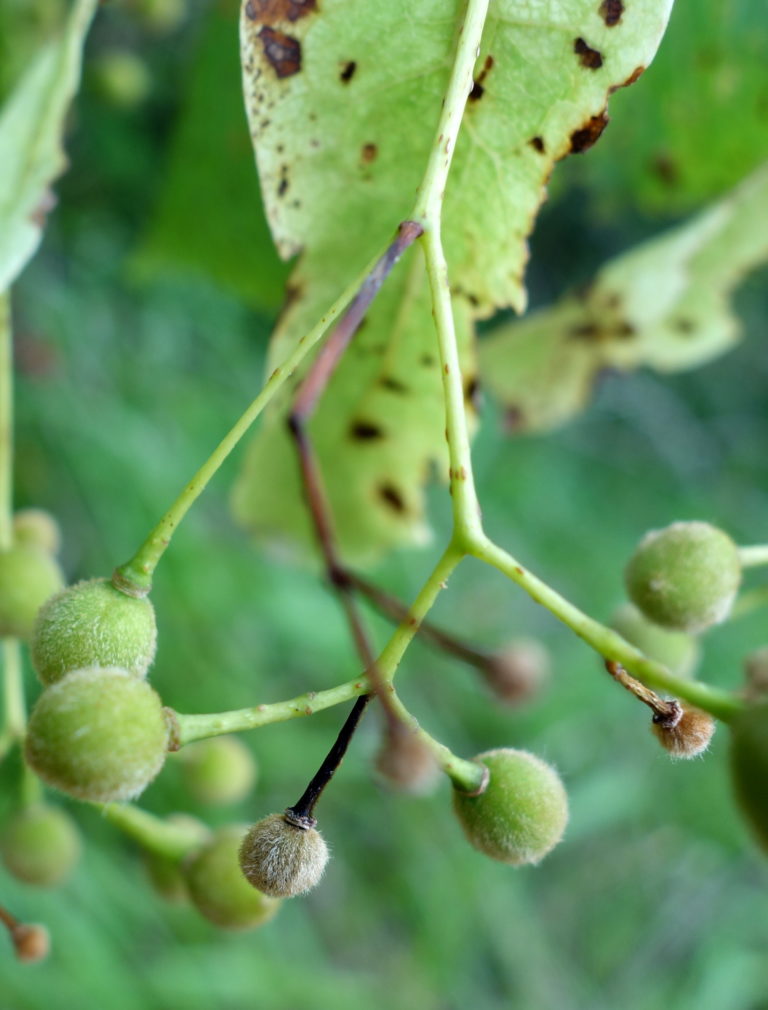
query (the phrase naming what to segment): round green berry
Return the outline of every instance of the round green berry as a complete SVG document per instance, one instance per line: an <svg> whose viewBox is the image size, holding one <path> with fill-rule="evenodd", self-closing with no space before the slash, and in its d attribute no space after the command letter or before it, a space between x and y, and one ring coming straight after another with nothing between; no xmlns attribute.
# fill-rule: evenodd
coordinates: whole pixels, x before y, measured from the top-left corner
<svg viewBox="0 0 768 1010"><path fill-rule="evenodd" d="M252 886L242 874L239 862L239 852L247 827L234 825L219 830L186 864L185 874L191 900L204 917L220 927L236 930L252 929L267 922L277 913L280 901L263 894Z"/></svg>
<svg viewBox="0 0 768 1010"><path fill-rule="evenodd" d="M38 611L47 600L61 589L63 577L57 562L47 553L33 545L21 543L0 552L0 637L30 638Z"/></svg>
<svg viewBox="0 0 768 1010"><path fill-rule="evenodd" d="M494 859L513 865L536 864L562 839L568 818L567 796L561 780L554 768L529 752L512 749L496 749L479 755L474 759L488 766L490 777L485 791L475 797L455 790L453 796L454 810L468 840L475 848Z"/></svg>
<svg viewBox="0 0 768 1010"><path fill-rule="evenodd" d="M112 105L125 109L133 109L146 99L152 88L152 78L146 62L135 53L126 49L112 49L103 52L92 64L92 77L100 94Z"/></svg>
<svg viewBox="0 0 768 1010"><path fill-rule="evenodd" d="M726 533L705 522L693 521L675 523L661 530L648 532L638 545L625 570L625 580L629 596L647 618L662 626L690 632L699 631L724 620L728 615L741 580L741 566L737 546Z"/></svg>
<svg viewBox="0 0 768 1010"><path fill-rule="evenodd" d="M238 738L223 736L200 741L184 748L179 755L182 762L182 772L186 787L194 798L202 804L225 804L238 802L248 794L254 784L256 776L256 765L249 749Z"/></svg>
<svg viewBox="0 0 768 1010"><path fill-rule="evenodd" d="M700 647L696 638L685 632L664 628L648 620L633 604L627 603L619 608L614 614L611 620L611 625L620 635L650 658L661 663L678 676L685 677L692 675L700 656Z"/></svg>
<svg viewBox="0 0 768 1010"><path fill-rule="evenodd" d="M53 886L67 877L77 861L80 853L80 843L78 831L73 821L63 810L47 804L39 803L17 812L4 827L0 836L0 854L7 870L14 876L27 883L43 886Z"/></svg>
<svg viewBox="0 0 768 1010"><path fill-rule="evenodd" d="M169 740L169 727L160 697L146 683L117 668L92 668L72 672L43 693L32 712L26 738L26 754L28 762L44 781L77 798L105 803L134 798L153 780L164 764Z"/></svg>
<svg viewBox="0 0 768 1010"><path fill-rule="evenodd" d="M154 608L148 599L131 597L116 589L108 579L100 578L75 584L54 597L41 609L35 624L31 645L32 662L42 682L50 685L71 671L95 666L120 668L137 677L145 676L154 658L157 638Z"/></svg>
<svg viewBox="0 0 768 1010"><path fill-rule="evenodd" d="M16 512L13 517L13 537L14 543L31 545L37 547L46 553L54 556L58 554L61 546L61 535L59 526L55 518L45 510L37 508L26 508Z"/></svg>
<svg viewBox="0 0 768 1010"><path fill-rule="evenodd" d="M768 851L768 702L763 702L740 713L730 724L731 733L730 764L732 779L737 799L760 844Z"/></svg>
<svg viewBox="0 0 768 1010"><path fill-rule="evenodd" d="M250 884L260 892L276 898L292 897L307 892L318 884L329 859L328 847L321 835L314 827L314 823L292 817L288 811L284 814L273 814L256 823L247 833L240 846L239 859L242 872Z"/></svg>

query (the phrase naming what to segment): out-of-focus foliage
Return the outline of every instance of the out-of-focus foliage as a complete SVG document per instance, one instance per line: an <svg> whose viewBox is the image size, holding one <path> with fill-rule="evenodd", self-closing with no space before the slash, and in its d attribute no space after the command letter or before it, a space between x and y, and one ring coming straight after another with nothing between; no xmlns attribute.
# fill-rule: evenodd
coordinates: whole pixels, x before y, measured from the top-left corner
<svg viewBox="0 0 768 1010"><path fill-rule="evenodd" d="M731 292L747 273L768 259L768 166L763 167L733 192L681 226L622 255L603 266L591 285L548 308L497 329L480 345L480 370L490 390L504 402L511 431L544 430L566 421L586 405L599 376L608 368L626 372L644 365L666 373L700 365L732 347L741 330L730 303Z"/></svg>
<svg viewBox="0 0 768 1010"><path fill-rule="evenodd" d="M82 48L96 5L96 0L78 0L72 7L66 23L57 36L37 51L0 111L0 292L6 291L38 247L47 214L56 203L49 186L67 165L61 142L69 103L79 84Z"/></svg>

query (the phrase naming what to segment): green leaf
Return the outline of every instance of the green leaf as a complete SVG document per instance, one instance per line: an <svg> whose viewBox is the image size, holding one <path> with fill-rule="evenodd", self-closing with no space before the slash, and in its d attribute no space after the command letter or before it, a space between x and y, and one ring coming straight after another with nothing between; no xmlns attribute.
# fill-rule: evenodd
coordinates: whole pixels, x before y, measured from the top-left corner
<svg viewBox="0 0 768 1010"><path fill-rule="evenodd" d="M273 338L269 367L277 367L297 342L408 215L427 160L450 71L463 4L438 0L366 4L343 0L247 0L241 22L246 101L268 219L282 256L301 254L290 282L290 298ZM493 2L445 197L443 234L452 282L465 381L470 393L473 385L472 321L508 305L523 310L526 243L554 161L593 143L603 127L610 92L636 79L654 55L671 6L667 0L636 0L617 18L617 4L570 0L539 13L508 0ZM433 468L446 471L443 411L430 305L418 250L412 250L398 267L328 389L312 427L342 549L348 560L365 561L398 544L423 541L426 530L424 486ZM233 501L238 517L251 528L289 540L306 535L293 452L284 435L285 400L275 405L255 438ZM377 431L361 437L360 421Z"/></svg>
<svg viewBox="0 0 768 1010"><path fill-rule="evenodd" d="M49 186L66 167L66 158L61 144L68 109L79 83L83 44L98 0L77 0L59 37L44 46L24 74L0 113L0 292L7 289L34 254L41 240L46 214L54 202Z"/></svg>
<svg viewBox="0 0 768 1010"><path fill-rule="evenodd" d="M628 371L645 365L667 373L701 365L731 348L739 335L739 323L730 306L730 294L747 273L768 259L768 163L725 197L688 222L612 260L603 267L587 290L567 297L553 307L531 314L528 318L499 328L481 342L479 354L484 383L505 403L510 428L515 431L532 431L553 428L584 408L590 398L594 382L604 369Z"/></svg>
<svg viewBox="0 0 768 1010"><path fill-rule="evenodd" d="M257 307L273 312L280 306L289 269L276 255L264 216L239 89L239 73L235 57L236 10L216 5L207 15L188 83L185 101L171 141L168 165L164 173L158 203L142 247L133 262L139 276L180 267L203 273Z"/></svg>

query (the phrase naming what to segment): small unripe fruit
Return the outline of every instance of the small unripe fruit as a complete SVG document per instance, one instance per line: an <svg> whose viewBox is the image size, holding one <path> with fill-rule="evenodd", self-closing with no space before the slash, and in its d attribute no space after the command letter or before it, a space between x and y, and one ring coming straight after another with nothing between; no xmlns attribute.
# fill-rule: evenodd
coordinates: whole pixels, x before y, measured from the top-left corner
<svg viewBox="0 0 768 1010"><path fill-rule="evenodd" d="M729 613L741 580L741 565L737 547L726 533L705 522L676 522L661 530L649 532L641 541L630 560L625 571L626 586L631 599L650 620L665 627L691 632L699 631L724 620Z"/></svg>
<svg viewBox="0 0 768 1010"><path fill-rule="evenodd" d="M58 555L61 544L61 535L59 526L55 518L45 510L37 508L26 508L16 512L13 517L13 539L15 544L25 544L37 547L46 553L53 556Z"/></svg>
<svg viewBox="0 0 768 1010"><path fill-rule="evenodd" d="M22 810L15 814L5 826L0 837L0 853L6 869L14 876L27 883L42 886L53 886L67 877L77 861L80 853L80 842L77 828L65 811L53 806L41 803Z"/></svg>
<svg viewBox="0 0 768 1010"><path fill-rule="evenodd" d="M251 929L268 922L276 913L280 904L279 900L268 896L255 889L244 877L239 865L239 849L247 829L242 826L229 826L216 832L212 839L191 858L184 869L191 900L204 917L220 927L235 930Z"/></svg>
<svg viewBox="0 0 768 1010"><path fill-rule="evenodd" d="M29 963L39 962L47 957L50 950L50 937L46 927L38 924L16 924L11 931L11 937L18 960Z"/></svg>
<svg viewBox="0 0 768 1010"><path fill-rule="evenodd" d="M730 762L732 779L737 799L746 817L763 848L768 849L768 701L746 709L730 722L731 735Z"/></svg>
<svg viewBox="0 0 768 1010"><path fill-rule="evenodd" d="M484 752L473 759L487 765L491 777L484 792L474 797L454 790L453 797L454 810L469 841L475 848L494 859L513 865L536 864L561 840L568 820L568 800L562 781L554 768L529 752L505 748Z"/></svg>
<svg viewBox="0 0 768 1010"><path fill-rule="evenodd" d="M74 584L54 597L41 609L35 624L31 647L33 665L43 683L52 684L71 671L92 667L117 667L137 677L145 676L155 656L157 633L153 606L147 598L135 598L118 591L108 579L101 578Z"/></svg>
<svg viewBox="0 0 768 1010"><path fill-rule="evenodd" d="M662 745L673 758L686 759L698 756L705 752L708 747L716 727L715 721L709 714L693 708L684 708L678 705L675 713L669 716L654 716L651 725L652 731Z"/></svg>
<svg viewBox="0 0 768 1010"><path fill-rule="evenodd" d="M498 699L508 705L516 705L527 701L537 693L548 678L550 670L550 659L546 648L536 639L521 638L512 642L506 647L491 657L484 674L487 683Z"/></svg>
<svg viewBox="0 0 768 1010"><path fill-rule="evenodd" d="M439 769L432 753L416 732L399 722L386 728L380 749L376 757L375 766L378 773L391 787L414 794L423 794L429 792L437 782L439 775Z"/></svg>
<svg viewBox="0 0 768 1010"><path fill-rule="evenodd" d="M700 650L698 641L690 634L661 627L646 618L633 604L627 603L616 611L611 620L611 626L624 638L651 659L658 661L678 676L685 677L692 674L699 660Z"/></svg>
<svg viewBox="0 0 768 1010"><path fill-rule="evenodd" d="M292 897L309 891L319 883L329 858L328 846L311 821L293 817L287 812L283 814L272 814L252 826L242 842L239 855L241 871L250 884L260 892L276 898Z"/></svg>
<svg viewBox="0 0 768 1010"><path fill-rule="evenodd" d="M152 78L146 63L135 53L126 49L114 49L104 52L93 64L92 73L97 89L106 100L115 106L126 109L133 109L146 99L152 87Z"/></svg>
<svg viewBox="0 0 768 1010"><path fill-rule="evenodd" d="M51 556L35 546L21 543L0 552L0 637L30 638L38 611L49 598L60 590L63 584L63 575L57 563Z"/></svg>
<svg viewBox="0 0 768 1010"><path fill-rule="evenodd" d="M41 696L32 712L26 738L26 756L31 767L48 783L77 798L103 803L134 798L150 783L164 765L169 739L169 727L160 698L146 683L117 668L93 668L73 672L47 689Z"/></svg>
<svg viewBox="0 0 768 1010"><path fill-rule="evenodd" d="M235 803L242 799L249 793L256 779L256 766L250 750L239 740L230 736L222 736L201 741L187 746L180 753L184 782L191 795L200 803L208 805Z"/></svg>

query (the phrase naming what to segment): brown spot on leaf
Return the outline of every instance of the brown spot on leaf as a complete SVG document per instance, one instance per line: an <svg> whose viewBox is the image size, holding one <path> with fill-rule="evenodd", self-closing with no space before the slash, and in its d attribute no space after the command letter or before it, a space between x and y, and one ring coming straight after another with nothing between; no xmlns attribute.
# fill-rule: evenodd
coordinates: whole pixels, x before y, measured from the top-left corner
<svg viewBox="0 0 768 1010"><path fill-rule="evenodd" d="M352 423L350 427L350 434L353 439L363 441L375 440L385 437L382 429L375 423L363 420L359 420Z"/></svg>
<svg viewBox="0 0 768 1010"><path fill-rule="evenodd" d="M48 213L55 208L57 201L56 194L50 189L46 189L35 207L30 213L28 217L29 221L38 227L42 229L45 225Z"/></svg>
<svg viewBox="0 0 768 1010"><path fill-rule="evenodd" d="M384 376L379 381L382 387L394 393L403 394L408 392L407 386L395 378L390 376Z"/></svg>
<svg viewBox="0 0 768 1010"><path fill-rule="evenodd" d="M420 364L426 367L432 367L437 362L434 356L428 353L426 353L421 355L420 359Z"/></svg>
<svg viewBox="0 0 768 1010"><path fill-rule="evenodd" d="M484 83L490 71L494 65L494 57L489 54L486 58L482 69L473 82L473 86L468 97L468 101L478 101L483 95L485 90Z"/></svg>
<svg viewBox="0 0 768 1010"><path fill-rule="evenodd" d="M676 186L680 181L680 173L678 165L672 157L668 154L660 151L652 160L651 165L652 170L663 184L670 187Z"/></svg>
<svg viewBox="0 0 768 1010"><path fill-rule="evenodd" d="M377 144L372 143L365 143L361 150L361 158L364 163L369 164L376 159L378 152Z"/></svg>
<svg viewBox="0 0 768 1010"><path fill-rule="evenodd" d="M592 147L602 134L609 121L605 108L597 115L591 117L577 130L570 135L570 153L580 153Z"/></svg>
<svg viewBox="0 0 768 1010"><path fill-rule="evenodd" d="M297 74L301 69L301 45L298 39L268 27L264 27L257 33L262 42L265 57L275 72L278 78L284 78Z"/></svg>
<svg viewBox="0 0 768 1010"><path fill-rule="evenodd" d="M379 496L383 502L387 504L391 509L398 513L402 513L406 511L406 507L403 497L396 487L389 483L386 483L379 486L378 491Z"/></svg>
<svg viewBox="0 0 768 1010"><path fill-rule="evenodd" d="M340 74L340 79L344 84L349 83L354 75L357 68L357 63L354 61L350 61L345 63Z"/></svg>
<svg viewBox="0 0 768 1010"><path fill-rule="evenodd" d="M603 0L598 9L598 12L607 27L613 27L619 23L625 8L622 0Z"/></svg>
<svg viewBox="0 0 768 1010"><path fill-rule="evenodd" d="M647 68L643 65L638 65L625 81L620 84L611 87L609 93L613 93L621 88L628 87L635 83Z"/></svg>
<svg viewBox="0 0 768 1010"><path fill-rule="evenodd" d="M313 12L317 7L316 0L248 0L245 9L246 17L250 20L262 25L271 26L284 21L295 22Z"/></svg>
<svg viewBox="0 0 768 1010"><path fill-rule="evenodd" d="M529 140L529 144L539 153L545 153L545 142L541 136L535 136Z"/></svg>
<svg viewBox="0 0 768 1010"><path fill-rule="evenodd" d="M680 333L686 335L691 334L695 329L695 321L688 317L678 317L672 321L672 327Z"/></svg>
<svg viewBox="0 0 768 1010"><path fill-rule="evenodd" d="M601 53L597 50L590 47L583 38L579 37L574 42L573 51L579 58L579 62L582 67L593 70L599 69L603 64L603 58Z"/></svg>
<svg viewBox="0 0 768 1010"><path fill-rule="evenodd" d="M465 401L469 403L474 410L479 413L482 407L483 399L479 381L475 375L466 380L464 391Z"/></svg>

